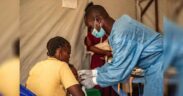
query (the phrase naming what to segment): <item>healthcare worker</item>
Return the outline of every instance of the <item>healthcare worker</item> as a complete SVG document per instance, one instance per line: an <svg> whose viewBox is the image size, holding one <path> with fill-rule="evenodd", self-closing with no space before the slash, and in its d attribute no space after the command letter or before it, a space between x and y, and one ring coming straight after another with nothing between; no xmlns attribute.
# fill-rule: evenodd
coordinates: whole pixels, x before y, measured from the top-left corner
<svg viewBox="0 0 183 96"><path fill-rule="evenodd" d="M111 63L104 64L103 66L92 70L81 70L78 72L81 77L83 80L81 83L88 88L91 88L97 85L104 87L119 84L117 83L124 82L130 75L130 74L135 66L139 67L145 70L145 76L144 95L142 96L163 96L163 79L162 64L163 64L162 60L163 44L162 35L136 21L127 15L124 15L115 21L114 19L110 17L106 10L102 6L98 5L94 5L90 7L89 7L85 14L85 22L87 26L93 28L92 34L95 36L100 37L98 36L103 36L105 32L109 35L109 43L112 48L112 52L113 58Z"/></svg>

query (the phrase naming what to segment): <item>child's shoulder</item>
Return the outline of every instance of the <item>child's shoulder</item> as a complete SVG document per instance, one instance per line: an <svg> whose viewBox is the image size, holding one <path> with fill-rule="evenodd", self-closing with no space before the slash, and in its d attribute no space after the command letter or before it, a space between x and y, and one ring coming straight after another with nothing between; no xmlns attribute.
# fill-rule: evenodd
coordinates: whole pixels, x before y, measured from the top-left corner
<svg viewBox="0 0 183 96"><path fill-rule="evenodd" d="M62 66L67 64L68 66L68 64L59 60L53 58L49 58L44 60L43 60L36 63L35 66L58 66L56 67L61 66Z"/></svg>

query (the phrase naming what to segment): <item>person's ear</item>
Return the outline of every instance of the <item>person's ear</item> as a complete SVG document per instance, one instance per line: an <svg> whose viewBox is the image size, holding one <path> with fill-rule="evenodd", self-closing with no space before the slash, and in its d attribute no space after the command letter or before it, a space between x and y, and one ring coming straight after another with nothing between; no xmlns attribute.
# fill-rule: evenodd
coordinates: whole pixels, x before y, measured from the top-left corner
<svg viewBox="0 0 183 96"><path fill-rule="evenodd" d="M61 48L57 48L55 54L56 58L60 58L62 53L61 52Z"/></svg>
<svg viewBox="0 0 183 96"><path fill-rule="evenodd" d="M63 52L61 47L60 49L59 47L59 52L61 57L63 53L61 52Z"/></svg>

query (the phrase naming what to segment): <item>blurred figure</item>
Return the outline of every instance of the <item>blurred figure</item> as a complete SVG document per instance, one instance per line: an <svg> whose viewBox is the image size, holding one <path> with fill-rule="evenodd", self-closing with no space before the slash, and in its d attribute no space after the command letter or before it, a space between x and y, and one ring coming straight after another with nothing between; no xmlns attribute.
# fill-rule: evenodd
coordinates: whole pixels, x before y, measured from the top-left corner
<svg viewBox="0 0 183 96"><path fill-rule="evenodd" d="M182 96L183 94L183 75L182 76L183 72L183 21L182 17L183 13L183 0L166 0L168 1L167 16L168 17L164 18L164 53L164 64L163 69L166 73L166 71L170 66L172 66L176 68L177 75L176 73L177 81L177 85L176 96Z"/></svg>
<svg viewBox="0 0 183 96"><path fill-rule="evenodd" d="M165 58L164 56L165 60L165 65L163 69L164 70L166 70L170 65L176 68L177 75L178 79L177 86L178 84L178 89L179 91L177 92L181 92L176 96L182 96L183 92L183 88L180 87L183 87L182 80L183 82L183 75L182 77L183 71L183 57L182 59L183 55L183 29L171 21L167 19L165 19L164 24L165 37L164 44L165 44L164 48L165 48L164 52Z"/></svg>
<svg viewBox="0 0 183 96"><path fill-rule="evenodd" d="M6 61L1 65L0 66L0 92L2 95L3 96L19 96L19 91L20 75L19 77L20 70L19 72L20 68L20 63L19 56L20 52L19 43L20 43L19 39L17 40L16 41L14 45L14 51L15 57Z"/></svg>

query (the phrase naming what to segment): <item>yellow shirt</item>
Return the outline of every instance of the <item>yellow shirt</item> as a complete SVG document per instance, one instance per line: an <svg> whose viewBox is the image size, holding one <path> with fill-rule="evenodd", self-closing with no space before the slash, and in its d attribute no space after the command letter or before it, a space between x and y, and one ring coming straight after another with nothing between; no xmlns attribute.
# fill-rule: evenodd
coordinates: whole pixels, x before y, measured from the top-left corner
<svg viewBox="0 0 183 96"><path fill-rule="evenodd" d="M65 90L73 85L78 84L78 82L75 78L69 67L67 63L63 62L60 61L54 58L48 58L48 59L37 63L31 70L29 74L28 81L27 79L26 85L28 89L29 89L38 96L64 96L66 95L66 91Z"/></svg>
<svg viewBox="0 0 183 96"><path fill-rule="evenodd" d="M19 76L20 72L19 74L20 67L20 63L19 58L15 58L8 60L1 65L0 68L0 93L4 95L2 96L19 96L19 90L20 78Z"/></svg>

